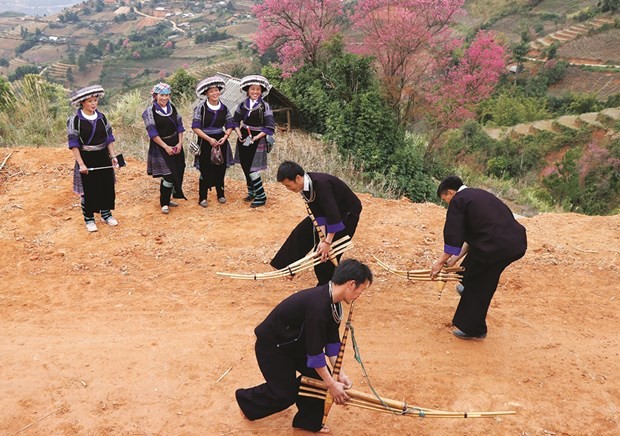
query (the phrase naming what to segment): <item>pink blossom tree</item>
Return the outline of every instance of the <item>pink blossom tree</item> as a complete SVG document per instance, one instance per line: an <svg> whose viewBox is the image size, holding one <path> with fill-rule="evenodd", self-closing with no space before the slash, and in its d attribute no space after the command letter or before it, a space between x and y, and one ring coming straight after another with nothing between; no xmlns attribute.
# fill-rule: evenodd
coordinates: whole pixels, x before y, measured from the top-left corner
<svg viewBox="0 0 620 436"><path fill-rule="evenodd" d="M254 39L261 54L274 47L282 64L282 70L286 76L294 72L306 63L316 66L319 60L321 45L339 32L341 28L341 18L343 14L343 4L341 0L265 0L264 2L253 7L253 11L259 21L259 28Z"/></svg>
<svg viewBox="0 0 620 436"><path fill-rule="evenodd" d="M452 32L450 25L454 23L455 17L462 13L463 0L360 0L351 18L355 28L363 35L363 44L353 48L356 52L376 57L379 76L383 82L388 99L392 106L399 111L402 120L408 118L411 109L416 105L418 97L417 86L426 78L433 75L433 68L436 64L434 59L443 57L449 52Z"/></svg>
<svg viewBox="0 0 620 436"><path fill-rule="evenodd" d="M462 9L463 0L360 0L352 16L353 27L363 35L363 44L354 47L355 51L375 57L378 72L388 100L397 113L402 124L407 124L422 120L426 121L435 131L431 143L446 129L472 117L475 104L489 95L503 71L505 63L505 49L494 41L490 34L480 33L468 48L464 49L462 39L454 35L453 28L457 17L465 13Z"/></svg>
<svg viewBox="0 0 620 436"><path fill-rule="evenodd" d="M492 34L485 32L479 32L471 44L464 51L460 59L444 58L444 62L437 62L435 70L420 87L423 93L421 105L424 109L424 117L429 124L433 125L435 135L440 135L447 129L458 127L463 121L474 118L476 105L489 96L505 70L507 53L504 46L497 43Z"/></svg>

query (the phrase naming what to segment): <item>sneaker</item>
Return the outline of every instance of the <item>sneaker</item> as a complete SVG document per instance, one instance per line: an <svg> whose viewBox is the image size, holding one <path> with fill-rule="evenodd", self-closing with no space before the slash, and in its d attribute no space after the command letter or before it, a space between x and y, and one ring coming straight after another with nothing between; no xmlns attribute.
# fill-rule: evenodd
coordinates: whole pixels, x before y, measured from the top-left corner
<svg viewBox="0 0 620 436"><path fill-rule="evenodd" d="M209 205L208 204L206 199L204 199L200 201L199 204L201 207L205 208Z"/></svg>
<svg viewBox="0 0 620 436"><path fill-rule="evenodd" d="M163 206L162 206L161 210L163 214L168 214L169 212L169 206L167 205Z"/></svg>
<svg viewBox="0 0 620 436"><path fill-rule="evenodd" d="M96 223L93 221L90 221L86 222L86 227L88 232L97 232L98 230Z"/></svg>
<svg viewBox="0 0 620 436"><path fill-rule="evenodd" d="M172 207L178 207L179 205L179 204L173 201L170 201L169 206Z"/></svg>
<svg viewBox="0 0 620 436"><path fill-rule="evenodd" d="M117 220L112 216L111 215L108 219L104 220L109 226L117 226L119 224Z"/></svg>
<svg viewBox="0 0 620 436"><path fill-rule="evenodd" d="M219 203L223 204L227 203L225 202L227 201L225 197L219 197L218 200Z"/></svg>

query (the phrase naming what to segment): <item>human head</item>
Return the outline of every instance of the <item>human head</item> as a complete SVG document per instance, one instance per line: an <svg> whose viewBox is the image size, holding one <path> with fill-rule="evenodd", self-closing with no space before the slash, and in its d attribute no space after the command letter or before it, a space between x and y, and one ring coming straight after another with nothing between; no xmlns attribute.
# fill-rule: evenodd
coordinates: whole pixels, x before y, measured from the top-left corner
<svg viewBox="0 0 620 436"><path fill-rule="evenodd" d="M461 186L463 186L463 181L457 176L452 175L443 179L440 183L437 190L437 195L444 201L449 204L451 200Z"/></svg>
<svg viewBox="0 0 620 436"><path fill-rule="evenodd" d="M287 160L281 163L278 169L276 178L278 182L282 183L286 188L294 192L302 192L305 172L301 166L295 162Z"/></svg>
<svg viewBox="0 0 620 436"><path fill-rule="evenodd" d="M225 83L223 79L217 76L212 76L214 77L209 77L203 80L197 84L196 89L196 93L197 97L201 98L205 97L208 90L212 88L217 88L221 93L225 88Z"/></svg>
<svg viewBox="0 0 620 436"><path fill-rule="evenodd" d="M261 87L262 97L266 97L271 89L271 86L268 81L264 76L258 75L250 75L241 79L240 86L241 91L249 95L249 90L251 85L257 85Z"/></svg>
<svg viewBox="0 0 620 436"><path fill-rule="evenodd" d="M346 259L337 266L331 281L333 284L333 302L344 301L348 304L352 304L355 300L361 296L362 292L372 284L373 276L368 266L354 259Z"/></svg>
<svg viewBox="0 0 620 436"><path fill-rule="evenodd" d="M345 259L336 267L331 282L337 285L341 285L351 280L355 281L355 286L359 286L365 283L372 284L373 280L373 274L368 266L355 259Z"/></svg>
<svg viewBox="0 0 620 436"><path fill-rule="evenodd" d="M97 84L82 88L72 93L70 100L70 103L74 106L81 107L83 102L88 99L94 97L98 99L102 98L105 94L103 87Z"/></svg>
<svg viewBox="0 0 620 436"><path fill-rule="evenodd" d="M151 89L151 95L153 96L153 100L156 100L158 95L167 95L169 99L172 92L172 87L166 83L160 81L157 85L153 86L153 89Z"/></svg>

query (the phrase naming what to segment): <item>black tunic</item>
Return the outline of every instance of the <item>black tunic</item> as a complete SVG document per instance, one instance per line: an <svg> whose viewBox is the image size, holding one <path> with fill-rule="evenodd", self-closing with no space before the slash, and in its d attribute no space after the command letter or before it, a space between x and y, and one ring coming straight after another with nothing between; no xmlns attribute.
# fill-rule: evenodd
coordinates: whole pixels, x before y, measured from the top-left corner
<svg viewBox="0 0 620 436"><path fill-rule="evenodd" d="M257 361L266 382L256 387L236 390L236 399L245 416L251 420L260 419L286 409L296 402L299 410L293 420L293 426L311 431L320 431L323 412L323 400L298 396L300 381L297 372L309 377L320 379L314 367L319 367L319 359L323 359L323 367L325 364L324 349L328 355L336 355L340 344L338 325L332 317L328 285L318 287L304 290L290 296L277 305L262 323L255 330L257 338L255 348Z"/></svg>
<svg viewBox="0 0 620 436"><path fill-rule="evenodd" d="M79 173L84 193L84 208L90 212L96 212L115 209L115 177L113 167L100 170L91 171L87 174ZM108 123L106 117L102 114L94 121L89 120L78 114L72 119L73 129L77 132L79 144L88 146L107 144L109 140ZM86 151L80 146L80 154L87 168L111 167L112 163L107 146L98 151Z"/></svg>
<svg viewBox="0 0 620 436"><path fill-rule="evenodd" d="M464 241L471 246L463 263L464 269L463 280L464 290L453 319L453 324L465 333L474 336L481 336L487 333L486 317L491 300L496 290L501 274L506 267L524 255L527 248L526 229L517 222L509 208L500 200L489 192L480 189L466 188L455 194L449 205L444 230L445 253L457 254Z"/></svg>
<svg viewBox="0 0 620 436"><path fill-rule="evenodd" d="M223 158L223 163L214 165L211 161L211 154L212 146L206 141L198 136L198 142L201 148L201 153L195 160L195 165L200 171L203 178L206 182L207 188L216 187L223 191L226 168L232 164L231 159L232 153L228 139L220 146ZM204 131L207 130L207 135L217 140L225 136L224 128L228 128L233 126L232 119L227 107L222 103L220 109L216 111L209 110L206 102L200 107L200 125L192 124L192 127L197 127Z"/></svg>
<svg viewBox="0 0 620 436"><path fill-rule="evenodd" d="M311 180L315 199L308 204L319 225L325 225L328 233L335 233L334 241L347 235L353 237L355 233L362 209L361 201L349 187L342 180L329 174L308 172ZM293 262L302 258L313 249L318 241L316 230L310 218L306 218L294 229L270 263L276 269L284 268ZM332 278L335 267L331 262L327 261L319 264L314 268L319 284L325 284ZM305 192L306 198L312 198L312 192Z"/></svg>

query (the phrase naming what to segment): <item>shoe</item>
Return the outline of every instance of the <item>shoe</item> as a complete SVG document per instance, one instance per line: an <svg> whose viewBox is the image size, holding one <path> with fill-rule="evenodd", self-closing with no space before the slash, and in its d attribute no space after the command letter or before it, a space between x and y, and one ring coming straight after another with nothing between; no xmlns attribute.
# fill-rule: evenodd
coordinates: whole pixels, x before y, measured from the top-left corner
<svg viewBox="0 0 620 436"><path fill-rule="evenodd" d="M456 287L456 292L457 292L459 296L461 296L463 295L464 287L462 284L457 284Z"/></svg>
<svg viewBox="0 0 620 436"><path fill-rule="evenodd" d="M161 210L163 214L168 214L169 212L169 206L167 205L163 205L165 206L162 206Z"/></svg>
<svg viewBox="0 0 620 436"><path fill-rule="evenodd" d="M251 203L250 207L253 208L257 208L265 205L266 203L266 201L264 200L261 201L255 200Z"/></svg>
<svg viewBox="0 0 620 436"><path fill-rule="evenodd" d="M208 203L206 199L204 199L200 201L199 204L201 207L206 208L208 205Z"/></svg>
<svg viewBox="0 0 620 436"><path fill-rule="evenodd" d="M93 221L90 221L86 222L86 227L88 232L97 232L98 230L96 223Z"/></svg>
<svg viewBox="0 0 620 436"><path fill-rule="evenodd" d="M245 202L250 202L254 200L254 196L250 195L246 196L243 200Z"/></svg>
<svg viewBox="0 0 620 436"><path fill-rule="evenodd" d="M219 197L218 200L219 203L223 204L227 203L225 202L227 201L225 197Z"/></svg>
<svg viewBox="0 0 620 436"><path fill-rule="evenodd" d="M458 329L453 330L453 335L461 339L483 339L487 337L486 333L482 335L478 336L471 336L457 328Z"/></svg>
<svg viewBox="0 0 620 436"><path fill-rule="evenodd" d="M111 216L104 220L104 222L105 222L110 226L116 226L119 224L117 220L112 216Z"/></svg>
<svg viewBox="0 0 620 436"><path fill-rule="evenodd" d="M179 205L179 204L173 201L170 201L169 206L170 207L178 207Z"/></svg>

